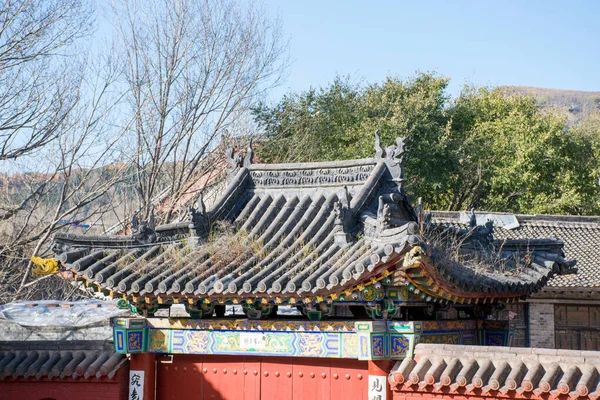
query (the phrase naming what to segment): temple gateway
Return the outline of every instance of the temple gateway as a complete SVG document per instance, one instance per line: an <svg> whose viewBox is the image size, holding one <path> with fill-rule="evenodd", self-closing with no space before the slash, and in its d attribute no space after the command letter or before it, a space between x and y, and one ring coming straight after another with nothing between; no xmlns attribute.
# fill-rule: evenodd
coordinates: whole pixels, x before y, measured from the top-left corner
<svg viewBox="0 0 600 400"><path fill-rule="evenodd" d="M470 393L493 397L514 397L529 370L517 362L485 362L453 357L448 345L510 346L513 331L509 321L497 319L498 310L541 290L552 276L573 273L575 263L564 259L563 242L555 239L495 239L493 221L478 221L474 214L465 227L442 223L411 204L404 188L405 139L397 139L395 144L384 148L376 135L374 158L342 161L292 164L254 164L251 144L245 155L228 150L227 186L219 200L207 209L201 194L185 220L155 227L153 215L145 222L133 217L130 236L57 234L54 238L55 259L87 286L112 297L140 316L114 319L114 351L131 355L131 369L144 399L193 398L326 398L391 399L403 384L434 393ZM583 372L569 374L567 366L554 375L548 393L564 378L570 393L583 378ZM158 317L157 312L174 304L183 304L190 318ZM539 387L549 367L539 364L540 370L533 375L532 393ZM499 383L495 390L487 384L493 376ZM513 389L507 388L508 377L516 378ZM226 315L231 306L240 311L234 315ZM438 354L427 346L440 346Z"/></svg>

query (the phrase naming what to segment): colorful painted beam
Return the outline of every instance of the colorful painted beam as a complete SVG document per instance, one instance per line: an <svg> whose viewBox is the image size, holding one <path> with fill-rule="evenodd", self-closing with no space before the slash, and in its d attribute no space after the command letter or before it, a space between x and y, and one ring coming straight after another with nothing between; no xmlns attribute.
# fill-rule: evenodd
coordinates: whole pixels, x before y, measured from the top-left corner
<svg viewBox="0 0 600 400"><path fill-rule="evenodd" d="M430 343L506 345L510 339L510 332L506 327L506 323L490 323L467 320L457 321L431 321L413 322L391 321L327 321L323 322L278 320L257 321L245 319L220 319L210 320L143 318L123 319L114 319L114 336L115 350L120 353L193 354L276 356L297 357L342 358L365 360L400 360L412 356L416 344L420 342Z"/></svg>

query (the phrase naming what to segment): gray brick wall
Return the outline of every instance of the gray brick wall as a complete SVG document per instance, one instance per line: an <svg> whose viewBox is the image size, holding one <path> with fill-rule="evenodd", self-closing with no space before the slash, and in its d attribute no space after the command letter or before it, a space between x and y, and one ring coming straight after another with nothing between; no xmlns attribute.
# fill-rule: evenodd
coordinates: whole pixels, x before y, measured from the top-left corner
<svg viewBox="0 0 600 400"><path fill-rule="evenodd" d="M529 303L529 322L530 346L536 348L546 348L555 349L555 335L554 312L554 304L538 303L531 302L533 303Z"/></svg>

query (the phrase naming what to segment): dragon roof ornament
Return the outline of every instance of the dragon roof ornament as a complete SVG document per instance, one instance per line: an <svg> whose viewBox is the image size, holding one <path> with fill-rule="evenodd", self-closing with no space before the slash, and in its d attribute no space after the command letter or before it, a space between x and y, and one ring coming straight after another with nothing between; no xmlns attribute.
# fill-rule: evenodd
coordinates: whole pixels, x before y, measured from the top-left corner
<svg viewBox="0 0 600 400"><path fill-rule="evenodd" d="M226 179L228 183L230 182L237 173L242 167L246 168L250 166L253 161L254 153L252 145L252 138L250 138L248 144L247 150L244 156L240 153L235 153L236 147L231 147L226 150L225 157L226 161L228 165L226 168Z"/></svg>
<svg viewBox="0 0 600 400"><path fill-rule="evenodd" d="M404 167L406 162L407 156L406 146L408 141L407 137L396 138L396 145L393 145L382 148L381 141L378 129L375 133L375 160L385 162L389 169L394 181L400 186L401 186L404 181Z"/></svg>

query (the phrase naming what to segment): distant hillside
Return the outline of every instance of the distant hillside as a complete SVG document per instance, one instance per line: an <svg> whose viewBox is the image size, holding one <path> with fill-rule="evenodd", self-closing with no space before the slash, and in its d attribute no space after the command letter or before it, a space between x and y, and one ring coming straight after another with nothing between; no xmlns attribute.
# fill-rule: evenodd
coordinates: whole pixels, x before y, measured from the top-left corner
<svg viewBox="0 0 600 400"><path fill-rule="evenodd" d="M533 96L538 99L541 106L546 109L555 110L566 114L571 123L577 122L594 110L600 111L600 92L590 92L570 90L551 89L522 86L503 86L499 88L507 93L515 93Z"/></svg>

